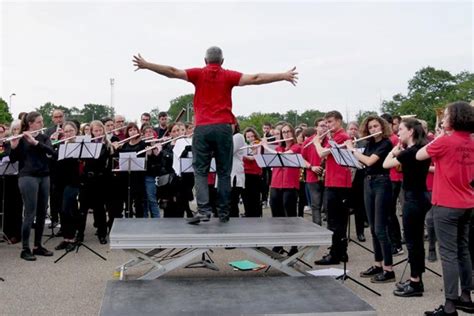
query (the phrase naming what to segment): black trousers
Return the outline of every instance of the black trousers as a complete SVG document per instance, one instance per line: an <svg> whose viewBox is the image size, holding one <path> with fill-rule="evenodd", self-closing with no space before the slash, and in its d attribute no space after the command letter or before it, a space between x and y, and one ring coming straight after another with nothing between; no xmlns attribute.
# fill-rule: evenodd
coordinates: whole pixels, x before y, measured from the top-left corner
<svg viewBox="0 0 474 316"><path fill-rule="evenodd" d="M400 181L392 181L392 198L391 203L390 212L388 216L388 229L391 243L394 248L401 248L402 244L401 243L401 230L399 222L396 214L397 200L399 196L401 190L401 186L402 182Z"/></svg>
<svg viewBox="0 0 474 316"><path fill-rule="evenodd" d="M430 207L430 203L426 194L426 192L406 191L404 193L403 216L404 233L410 266L411 273L411 277L415 278L420 276L425 270L424 232L424 227L425 217Z"/></svg>
<svg viewBox="0 0 474 316"><path fill-rule="evenodd" d="M268 200L270 185L272 177L272 173L271 168L264 168L262 169L261 184L261 200L262 202L266 202Z"/></svg>
<svg viewBox="0 0 474 316"><path fill-rule="evenodd" d="M245 188L243 191L242 197L244 205L245 213L245 217L262 217L261 191L262 185L262 179L261 175L251 174L245 174Z"/></svg>
<svg viewBox="0 0 474 316"><path fill-rule="evenodd" d="M297 217L297 205L298 191L297 189L283 188L270 188L270 205L273 217Z"/></svg>
<svg viewBox="0 0 474 316"><path fill-rule="evenodd" d="M330 252L331 256L338 258L347 254L347 228L349 213L349 209L347 205L347 201L350 193L350 188L326 187L325 192L325 198L327 214L328 229L333 232L332 240L332 244Z"/></svg>
<svg viewBox="0 0 474 316"><path fill-rule="evenodd" d="M98 238L106 237L107 233L107 223L105 206L106 200L106 196L104 189L107 184L103 176L96 176L88 178L82 185L81 184L79 197L80 205L80 220L78 226L78 235L83 235L85 230L88 210L91 209L93 210L94 223L97 228Z"/></svg>
<svg viewBox="0 0 474 316"><path fill-rule="evenodd" d="M61 226L63 233L63 237L66 239L72 239L75 237L78 226L79 228L80 218L80 214L78 206L78 201L79 187L71 186L67 186L62 189L63 195L61 209Z"/></svg>
<svg viewBox="0 0 474 316"><path fill-rule="evenodd" d="M18 176L14 175L0 177L0 213L4 213L4 224L3 231L9 239L14 239L17 241L21 240L22 219L23 207L22 197L19 190L18 183Z"/></svg>

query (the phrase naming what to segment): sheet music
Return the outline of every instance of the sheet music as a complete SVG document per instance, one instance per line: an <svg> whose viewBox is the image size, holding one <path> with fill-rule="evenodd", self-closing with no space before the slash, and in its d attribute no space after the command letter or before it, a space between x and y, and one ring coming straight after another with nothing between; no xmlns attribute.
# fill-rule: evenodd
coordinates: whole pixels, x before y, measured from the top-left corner
<svg viewBox="0 0 474 316"><path fill-rule="evenodd" d="M127 152L123 153L119 153L119 170L117 171L145 171L145 158L143 157L138 157L136 156L136 152Z"/></svg>
<svg viewBox="0 0 474 316"><path fill-rule="evenodd" d="M194 170L192 164L192 158L179 158L180 170L180 174L183 173L194 173ZM210 168L210 173L215 173L216 171L216 163L215 158L212 158Z"/></svg>
<svg viewBox="0 0 474 316"><path fill-rule="evenodd" d="M19 167L18 162L12 163L10 162L9 158L7 159L2 159L2 161L0 163L0 176L11 175L17 175L18 173L18 169Z"/></svg>
<svg viewBox="0 0 474 316"><path fill-rule="evenodd" d="M300 168L305 166L304 160L301 154L290 153L284 154L286 153L269 153L267 154L261 154L254 156L258 166L262 168L271 167L276 168L274 167L278 167Z"/></svg>
<svg viewBox="0 0 474 316"><path fill-rule="evenodd" d="M180 163L180 158L183 152L186 148L187 146L191 146L192 144L192 138L182 138L177 140L173 148L173 164L172 166L178 176L180 176L181 173L183 169L180 167L181 161Z"/></svg>

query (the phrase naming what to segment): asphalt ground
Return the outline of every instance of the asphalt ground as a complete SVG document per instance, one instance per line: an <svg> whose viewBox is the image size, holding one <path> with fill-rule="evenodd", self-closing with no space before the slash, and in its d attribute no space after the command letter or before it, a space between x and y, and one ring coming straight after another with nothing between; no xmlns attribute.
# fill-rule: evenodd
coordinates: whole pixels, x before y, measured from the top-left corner
<svg viewBox="0 0 474 316"><path fill-rule="evenodd" d="M20 258L21 244L10 245L6 243L0 243L0 275L5 281L0 281L0 315L95 315L99 313L107 281L114 278L114 272L117 267L131 258L124 252L119 250L110 251L109 245L101 245L94 234L95 230L92 226L92 217L90 214L84 243L104 256L108 261L102 260L82 246L78 252L71 252L57 263L53 262L65 252L56 250L53 257L40 257L34 262L28 262ZM369 267L373 262L373 255L351 241L348 248L349 260L347 266L348 274L360 282L381 293L381 298L348 279L343 284L374 307L379 315L422 315L425 310L431 310L444 302L442 279L428 271L424 275L425 292L423 297L409 298L400 298L393 295L395 283L379 284L370 283L369 279L360 278L359 273ZM244 253L238 250L223 250L215 250L211 255L220 271L198 268L192 269L180 268L162 277L183 277L190 278L197 277L242 276L249 277L283 275L273 268L268 271L235 271L227 263L231 261L249 259ZM46 247L51 250L63 239L57 236L46 243ZM433 263L426 262L428 267L440 273L441 269L440 261ZM394 268L398 281L401 277L405 264L403 263ZM135 279L141 271L129 270L126 275L126 279ZM371 248L370 232L366 229L367 241L361 244ZM314 259L318 259L328 251L321 247ZM395 263L406 258L407 252L405 247L405 254L394 258ZM268 207L264 212L264 216L271 216ZM408 267L404 279L408 278L410 272ZM306 213L305 218L310 221L312 217ZM351 230L351 237L355 239L355 232ZM330 267L342 268L342 264ZM45 229L45 235L49 231Z"/></svg>

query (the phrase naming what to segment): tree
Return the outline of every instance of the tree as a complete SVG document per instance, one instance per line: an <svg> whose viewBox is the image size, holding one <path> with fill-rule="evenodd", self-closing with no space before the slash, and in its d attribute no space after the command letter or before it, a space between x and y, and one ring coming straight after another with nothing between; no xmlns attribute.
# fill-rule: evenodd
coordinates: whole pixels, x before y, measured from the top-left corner
<svg viewBox="0 0 474 316"><path fill-rule="evenodd" d="M159 122L158 117L160 111L158 107L155 107L151 109L149 113L150 113L151 118L150 123L153 127L154 126L158 125Z"/></svg>
<svg viewBox="0 0 474 316"><path fill-rule="evenodd" d="M254 127L260 135L262 128L263 124L268 122L274 124L279 121L283 119L282 115L278 113L268 113L254 112L247 117L245 116L238 116L237 119L239 123L241 131L248 127Z"/></svg>
<svg viewBox="0 0 474 316"><path fill-rule="evenodd" d="M109 106L97 104L85 104L83 109L81 111L82 117L82 121L85 122L90 122L94 120L99 120L106 117L112 117L116 114L114 108Z"/></svg>
<svg viewBox="0 0 474 316"><path fill-rule="evenodd" d="M359 111L356 115L356 119L359 125L361 124L364 119L371 115L378 115L378 113L374 111L365 111L359 110Z"/></svg>
<svg viewBox="0 0 474 316"><path fill-rule="evenodd" d="M71 111L70 109L65 107L61 105L56 105L51 102L48 102L38 108L34 109L42 115L45 128L53 125L52 118L52 112L57 109L62 110L66 118L66 119L70 117Z"/></svg>
<svg viewBox="0 0 474 316"><path fill-rule="evenodd" d="M170 101L170 106L167 112L171 120L175 120L178 115L181 111L183 109L190 109L190 112L191 111L193 104L194 94L185 94L187 95L182 95ZM191 116L190 119L191 121Z"/></svg>
<svg viewBox="0 0 474 316"><path fill-rule="evenodd" d="M419 118L427 121L432 130L434 127L436 116L435 109L444 107L448 103L460 100L470 102L474 97L474 74L467 72L462 72L456 75L453 75L447 71L443 70L438 70L432 67L425 67L415 73L414 77L408 81L408 92L406 97L399 93L392 97L392 100L387 100L382 102L381 111L399 115L408 114L415 114Z"/></svg>
<svg viewBox="0 0 474 316"><path fill-rule="evenodd" d="M307 110L301 114L298 118L298 122L301 123L306 123L309 127L313 127L314 125L314 121L318 118L324 117L325 113L318 110Z"/></svg>
<svg viewBox="0 0 474 316"><path fill-rule="evenodd" d="M6 101L1 98L0 99L0 123L3 124L9 124L13 119L12 115L9 110L9 107Z"/></svg>

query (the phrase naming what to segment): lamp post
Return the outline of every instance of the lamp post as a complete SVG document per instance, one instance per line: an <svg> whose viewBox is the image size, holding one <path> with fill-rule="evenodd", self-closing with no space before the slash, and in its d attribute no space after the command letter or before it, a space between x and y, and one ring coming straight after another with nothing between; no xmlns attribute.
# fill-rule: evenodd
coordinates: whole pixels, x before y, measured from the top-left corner
<svg viewBox="0 0 474 316"><path fill-rule="evenodd" d="M111 91L111 95L110 105L113 109L114 105L114 86L115 80L116 79L112 78L110 80Z"/></svg>
<svg viewBox="0 0 474 316"><path fill-rule="evenodd" d="M17 95L14 93L12 93L9 97L9 105L8 103L10 110L11 112L12 110L12 97Z"/></svg>

